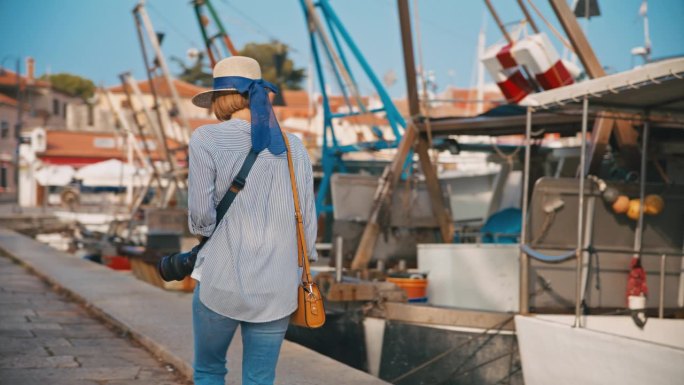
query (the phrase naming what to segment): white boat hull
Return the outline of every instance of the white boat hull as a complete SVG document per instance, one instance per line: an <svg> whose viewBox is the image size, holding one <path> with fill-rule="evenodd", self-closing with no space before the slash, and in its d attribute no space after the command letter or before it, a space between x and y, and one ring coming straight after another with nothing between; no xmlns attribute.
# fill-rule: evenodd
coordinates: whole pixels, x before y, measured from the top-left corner
<svg viewBox="0 0 684 385"><path fill-rule="evenodd" d="M573 316L516 316L515 320L525 385L553 384L558 385L601 385L608 384L631 385L672 385L684 383L684 320L658 319L649 319L643 330L638 329L627 316L595 316L583 317L583 328L572 328Z"/></svg>

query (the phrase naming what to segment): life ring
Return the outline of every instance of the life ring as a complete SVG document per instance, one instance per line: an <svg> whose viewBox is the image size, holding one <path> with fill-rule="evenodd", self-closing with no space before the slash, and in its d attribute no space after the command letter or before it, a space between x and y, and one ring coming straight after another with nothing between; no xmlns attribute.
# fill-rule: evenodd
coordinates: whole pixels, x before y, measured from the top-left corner
<svg viewBox="0 0 684 385"><path fill-rule="evenodd" d="M72 209L80 204L80 194L78 190L73 188L68 188L63 190L60 194L60 199L62 206Z"/></svg>

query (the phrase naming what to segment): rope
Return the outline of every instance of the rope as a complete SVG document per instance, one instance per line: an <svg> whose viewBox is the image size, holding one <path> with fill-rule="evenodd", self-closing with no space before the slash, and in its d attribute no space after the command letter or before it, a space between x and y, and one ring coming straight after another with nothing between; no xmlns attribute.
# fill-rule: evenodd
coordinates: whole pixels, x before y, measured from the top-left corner
<svg viewBox="0 0 684 385"><path fill-rule="evenodd" d="M179 28L167 17L162 13L149 1L146 5L148 9L149 9L165 22L166 26L167 25L176 33L188 43L192 46L197 46L196 42Z"/></svg>
<svg viewBox="0 0 684 385"><path fill-rule="evenodd" d="M545 24L552 32L561 43L568 49L572 52L575 53L574 47L569 43L551 23L546 19L542 13L533 2L532 0L528 0L528 2L537 15L540 17Z"/></svg>
<svg viewBox="0 0 684 385"><path fill-rule="evenodd" d="M454 37L460 36L461 32L449 28L444 26L432 19L424 17L421 17L420 20L427 26L431 28L436 31L443 33L445 36ZM378 5L383 8L383 12L389 11L392 12L396 12L396 2L391 0L384 0L383 2L373 1L367 2L366 4Z"/></svg>
<svg viewBox="0 0 684 385"><path fill-rule="evenodd" d="M556 211L552 211L552 212L546 214L539 234L531 241L531 245L532 245L536 246L540 240L542 240L546 235L550 227L554 220L556 215Z"/></svg>
<svg viewBox="0 0 684 385"><path fill-rule="evenodd" d="M513 355L515 351L510 351L495 357L466 370L459 372L453 372L443 381L438 384L439 385L448 383L452 380L462 376L487 365L491 363L499 360L502 358ZM484 345L483 343L473 354L469 356L465 362L467 362L474 358L476 353L478 353ZM465 365L463 363L459 368ZM486 342L488 343L491 338Z"/></svg>
<svg viewBox="0 0 684 385"><path fill-rule="evenodd" d="M417 0L413 0L413 7L415 11L416 37L416 44L418 52L420 71L421 69L421 83L423 94L423 98L420 98L427 118L424 120L426 128L428 144L428 154L430 154L430 150L433 146L433 139L430 119L431 115L431 105L427 91L426 73L424 65L423 56L421 32L420 23L419 8ZM432 159L432 163L436 164L438 153L437 151L433 151Z"/></svg>
<svg viewBox="0 0 684 385"><path fill-rule="evenodd" d="M595 288L599 291L601 290L600 277L601 268L600 267L600 261L598 253L594 250L592 245L591 247L593 251L593 254L595 258L595 269L596 279Z"/></svg>
<svg viewBox="0 0 684 385"><path fill-rule="evenodd" d="M573 302L568 300L552 288L550 281L540 275L537 275L537 282L540 288L535 291L535 292L530 294L530 298L538 296L544 293L548 293L548 295L558 303L568 309L573 309L575 305Z"/></svg>
<svg viewBox="0 0 684 385"><path fill-rule="evenodd" d="M435 362L443 358L454 351L469 344L477 338L483 337L493 330L497 331L495 335L499 333L504 326L511 322L514 318L513 315L500 323L493 326L485 330L481 333L470 337L464 342L452 347L408 371L405 373L393 379L389 382L394 384L421 370Z"/></svg>
<svg viewBox="0 0 684 385"><path fill-rule="evenodd" d="M424 120L427 134L428 147L426 152L436 170L439 153L438 151L434 151L430 155L430 150L433 146L433 138L430 117L431 105L427 91L427 84L425 74L425 70L423 58L421 28L418 2L415 0L413 2L413 7L415 11L416 37L416 42L419 59L419 64L421 72L421 83L423 94L423 98L420 99L424 111L428 118ZM412 197L413 199L404 199L405 209L408 202L417 200L417 183L409 184L408 178L407 181L406 197Z"/></svg>
<svg viewBox="0 0 684 385"><path fill-rule="evenodd" d="M666 185L670 185L673 183L672 182L665 170L662 167L658 161L658 159L653 159L652 161L656 170L663 181Z"/></svg>
<svg viewBox="0 0 684 385"><path fill-rule="evenodd" d="M508 379L508 385L510 385L512 375L517 372L517 371L512 370L514 369L514 364L515 354L511 354L509 357L509 371L508 375L503 378L502 380L498 381L497 380L497 384L506 379ZM517 339L517 335L515 337L510 339L510 350L518 352L518 357L519 355L519 351ZM517 368L520 368L520 364L518 362Z"/></svg>
<svg viewBox="0 0 684 385"><path fill-rule="evenodd" d="M404 191L402 195L402 206L405 214L411 219L413 212L413 208L416 207L414 203L416 202L418 194L417 193L417 181L413 171L413 167L409 167L408 171L408 175L405 181L405 187Z"/></svg>
<svg viewBox="0 0 684 385"><path fill-rule="evenodd" d="M498 334L490 334L487 339L476 348L466 359L462 361L460 365L454 370L442 381L437 385L440 385L448 383L452 380L477 369L485 366L489 364L507 356L511 356L515 351L514 349L504 354L488 360L477 365L476 366L463 371L460 370L477 355L494 337L498 335Z"/></svg>
<svg viewBox="0 0 684 385"><path fill-rule="evenodd" d="M587 272L584 286L581 305L584 314L589 314L589 304L591 291L590 290L592 278L595 278L595 289L600 292L600 265L598 257L598 254L591 244L587 246L586 252L587 252L589 256L587 264Z"/></svg>
<svg viewBox="0 0 684 385"><path fill-rule="evenodd" d="M512 166L514 161L515 156L519 153L522 147L518 147L510 153L508 154L504 153L498 146L496 143L496 138L492 140L491 144L494 150L497 154L498 155L509 164Z"/></svg>
<svg viewBox="0 0 684 385"><path fill-rule="evenodd" d="M504 381L508 380L508 384L510 384L510 380L514 374L518 373L523 368L519 365L518 365L514 368L516 369L513 369L505 376L494 384L495 385L503 384L505 382Z"/></svg>
<svg viewBox="0 0 684 385"><path fill-rule="evenodd" d="M249 22L252 26L251 28L244 23L241 24L252 30L252 31L265 37L272 41L277 41L287 47L289 52L297 54L302 54L302 52L288 44L281 42L279 38L258 22L247 14L226 0L222 0L222 2L236 13L240 15L242 19L233 19L235 21L240 22L240 20L243 19Z"/></svg>

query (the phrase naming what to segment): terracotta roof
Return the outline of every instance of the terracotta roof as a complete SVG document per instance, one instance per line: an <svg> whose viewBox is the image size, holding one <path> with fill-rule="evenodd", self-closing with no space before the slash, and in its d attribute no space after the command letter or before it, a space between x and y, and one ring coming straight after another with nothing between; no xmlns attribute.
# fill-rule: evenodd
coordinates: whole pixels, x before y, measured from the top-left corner
<svg viewBox="0 0 684 385"><path fill-rule="evenodd" d="M454 116L462 116L475 115L477 106L471 102L477 99L477 89L467 89L450 87L437 97L437 99L451 99L452 101L440 106L435 106L434 111L431 111L431 116L435 117ZM485 90L483 93L483 99L484 101L483 110L487 111L505 102L502 94L497 90Z"/></svg>
<svg viewBox="0 0 684 385"><path fill-rule="evenodd" d="M172 80L180 97L185 98L190 98L199 93L209 90L209 88L200 87L184 81L176 79ZM162 77L157 77L153 79L153 83L157 92L162 96L168 96L171 94L166 80ZM137 82L142 93L147 94L151 93L150 83L146 80ZM123 85L119 85L109 88L109 91L113 93L123 93Z"/></svg>
<svg viewBox="0 0 684 385"><path fill-rule="evenodd" d="M393 100L394 104L398 111L400 115L404 117L408 117L410 115L409 112L408 103L407 99L395 99L397 100Z"/></svg>
<svg viewBox="0 0 684 385"><path fill-rule="evenodd" d="M282 92L286 107L291 107L308 108L309 102L309 96L307 92L303 90L283 90Z"/></svg>
<svg viewBox="0 0 684 385"><path fill-rule="evenodd" d="M299 118L307 118L315 114L315 109L309 111L309 97L307 92L303 90L283 90L283 97L285 104L284 106L273 106L274 111L278 120L282 121L292 117ZM272 102L275 96L275 95L269 92L269 96Z"/></svg>
<svg viewBox="0 0 684 385"><path fill-rule="evenodd" d="M446 95L451 98L456 99L468 100L472 100L476 99L477 91L476 89L466 89L449 87L442 95ZM483 93L483 98L484 100L493 102L498 101L503 101L504 97L499 90L495 90L485 89Z"/></svg>
<svg viewBox="0 0 684 385"><path fill-rule="evenodd" d="M305 138L310 138L315 139L317 138L317 134L306 130L285 126L281 126L281 129L287 133L298 134Z"/></svg>
<svg viewBox="0 0 684 385"><path fill-rule="evenodd" d="M46 130L47 142L46 151L39 153L39 157L91 158L108 159L124 159L124 154L122 147L118 147L117 135L113 133L87 132L55 130ZM151 151L153 160L161 160L161 153L155 150ZM168 138L167 143L170 148L178 147L178 143ZM178 159L184 160L184 156L178 152ZM149 142L153 138L146 138ZM140 140L139 136L135 137Z"/></svg>
<svg viewBox="0 0 684 385"><path fill-rule="evenodd" d="M284 121L289 118L310 118L309 110L308 106L303 107L273 106L274 112L278 121L282 123ZM205 125L210 124L214 124L219 122L218 120L212 117L213 118L189 118L188 121L191 130L193 131L199 127ZM315 115L315 110L313 112Z"/></svg>
<svg viewBox="0 0 684 385"><path fill-rule="evenodd" d="M430 116L434 118L473 116L476 112L476 108L475 104L469 101L476 99L476 89L465 89L448 87L449 88L435 97L437 99L444 100L444 102L438 103L433 103L430 107ZM497 91L484 90L483 98L485 101L483 110L487 111L505 102L501 93ZM408 103L406 99L394 100L395 105L402 116L408 116L409 112Z"/></svg>
<svg viewBox="0 0 684 385"><path fill-rule="evenodd" d="M0 72L0 86L16 86L17 82L17 77L16 72L11 71L5 68ZM38 87L50 87L50 83L46 81L42 80L34 79L32 85ZM28 79L24 76L20 76L20 81L22 87L26 86Z"/></svg>
<svg viewBox="0 0 684 385"><path fill-rule="evenodd" d="M277 119L280 121L283 121L289 118L309 118L315 114L315 108L311 112L308 106L301 107L279 106L274 106L273 108Z"/></svg>
<svg viewBox="0 0 684 385"><path fill-rule="evenodd" d="M334 113L339 112L340 109L344 107L346 109L347 105L345 100L343 96L339 95L329 95L328 98L331 110ZM368 105L369 98L366 96L362 96L361 98L364 105ZM357 106L355 102L350 96L350 100L352 107ZM322 96L319 96L317 101L319 104L322 103Z"/></svg>
<svg viewBox="0 0 684 385"><path fill-rule="evenodd" d="M211 124L219 123L218 119L206 118L207 119L201 118L203 119L188 119L188 123L189 123L193 131L198 128L204 125ZM283 130L287 132L300 134L304 136L316 136L316 134L302 129L294 128L287 126L280 120L280 125Z"/></svg>
<svg viewBox="0 0 684 385"><path fill-rule="evenodd" d="M188 123L189 123L192 130L193 131L198 128L204 125L211 124L215 124L220 122L216 119L210 118L202 118L200 119L188 119ZM283 121L279 121L281 128L287 132L301 134L306 136L310 135L314 135L316 134L305 130L289 127L284 124Z"/></svg>
<svg viewBox="0 0 684 385"><path fill-rule="evenodd" d="M0 104L3 104L11 106L16 107L18 103L17 100L10 97L6 95L2 94L0 94Z"/></svg>
<svg viewBox="0 0 684 385"><path fill-rule="evenodd" d="M346 117L340 119L341 121L345 121L355 125L380 126L385 126L390 124L387 119L383 117L372 114L365 114L363 115L358 115Z"/></svg>

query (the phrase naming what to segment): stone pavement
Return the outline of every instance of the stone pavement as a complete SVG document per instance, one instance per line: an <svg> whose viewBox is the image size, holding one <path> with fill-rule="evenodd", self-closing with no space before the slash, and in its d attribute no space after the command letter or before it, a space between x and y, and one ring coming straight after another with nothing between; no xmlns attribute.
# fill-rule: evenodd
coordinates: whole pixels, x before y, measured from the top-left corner
<svg viewBox="0 0 684 385"><path fill-rule="evenodd" d="M178 371L187 377L191 377L193 352L191 298L190 294L165 291L137 279L130 273L117 272L102 266L53 249L21 234L0 227L0 251L27 266L38 275L67 292L97 314L126 332L156 356L175 366ZM388 383L288 340L283 343L277 369L276 385L387 385ZM240 383L242 360L241 338L236 333L228 353L229 372L226 384L235 385Z"/></svg>
<svg viewBox="0 0 684 385"><path fill-rule="evenodd" d="M121 384L180 385L189 383L170 366L164 364L153 357L145 350L129 339L124 337L89 314L84 308L58 293L23 267L14 263L6 257L0 255L0 384L22 385L27 384L74 385L89 384L112 385Z"/></svg>

